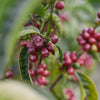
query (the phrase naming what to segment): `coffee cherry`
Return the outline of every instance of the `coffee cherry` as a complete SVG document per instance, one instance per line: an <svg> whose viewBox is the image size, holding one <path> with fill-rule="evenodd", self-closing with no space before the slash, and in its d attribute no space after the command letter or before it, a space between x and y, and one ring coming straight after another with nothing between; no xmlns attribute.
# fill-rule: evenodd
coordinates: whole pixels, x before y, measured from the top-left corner
<svg viewBox="0 0 100 100"><path fill-rule="evenodd" d="M71 58L67 58L66 61L66 66L71 66L72 65L72 61Z"/></svg>
<svg viewBox="0 0 100 100"><path fill-rule="evenodd" d="M40 28L40 22L38 20L35 24L35 25L39 30Z"/></svg>
<svg viewBox="0 0 100 100"><path fill-rule="evenodd" d="M46 78L42 76L41 75L38 79L38 82L41 84L45 84L46 80Z"/></svg>
<svg viewBox="0 0 100 100"><path fill-rule="evenodd" d="M39 41L35 43L36 48L38 49L42 49L44 46L44 44L40 41Z"/></svg>
<svg viewBox="0 0 100 100"><path fill-rule="evenodd" d="M72 66L76 69L80 68L80 64L78 63L74 63Z"/></svg>
<svg viewBox="0 0 100 100"><path fill-rule="evenodd" d="M90 45L91 44L95 44L96 43L96 39L91 37L89 40Z"/></svg>
<svg viewBox="0 0 100 100"><path fill-rule="evenodd" d="M55 54L55 50L52 44L49 43L47 46L47 48L49 51L50 52L54 55Z"/></svg>
<svg viewBox="0 0 100 100"><path fill-rule="evenodd" d="M51 35L51 40L53 44L56 44L58 41L58 39L57 35L53 35L52 37Z"/></svg>
<svg viewBox="0 0 100 100"><path fill-rule="evenodd" d="M21 46L25 47L27 43L27 41L23 40L20 41Z"/></svg>
<svg viewBox="0 0 100 100"><path fill-rule="evenodd" d="M97 13L98 18L100 18L100 12Z"/></svg>
<svg viewBox="0 0 100 100"><path fill-rule="evenodd" d="M88 30L88 32L90 35L94 35L95 29L92 27L91 26Z"/></svg>
<svg viewBox="0 0 100 100"><path fill-rule="evenodd" d="M76 62L80 64L80 66L83 66L84 64L84 60L80 59Z"/></svg>
<svg viewBox="0 0 100 100"><path fill-rule="evenodd" d="M89 39L90 37L89 33L86 32L81 35L85 38L83 39Z"/></svg>
<svg viewBox="0 0 100 100"><path fill-rule="evenodd" d="M98 51L98 49L96 45L94 43L91 47L91 51L96 52Z"/></svg>
<svg viewBox="0 0 100 100"><path fill-rule="evenodd" d="M10 70L6 72L5 75L6 78L11 78L12 76L12 71Z"/></svg>
<svg viewBox="0 0 100 100"><path fill-rule="evenodd" d="M98 18L96 18L94 22L97 26L98 25L100 24L100 19Z"/></svg>
<svg viewBox="0 0 100 100"><path fill-rule="evenodd" d="M44 69L41 67L37 70L37 74L41 74L40 75L43 73Z"/></svg>
<svg viewBox="0 0 100 100"><path fill-rule="evenodd" d="M30 76L33 77L36 75L34 71L35 70L29 70Z"/></svg>
<svg viewBox="0 0 100 100"><path fill-rule="evenodd" d="M88 28L84 28L82 32L83 33L88 32Z"/></svg>
<svg viewBox="0 0 100 100"><path fill-rule="evenodd" d="M89 51L91 49L91 45L88 43L86 44L85 44L83 49L86 51Z"/></svg>
<svg viewBox="0 0 100 100"><path fill-rule="evenodd" d="M63 60L62 67L63 69L66 65L66 61L64 60Z"/></svg>
<svg viewBox="0 0 100 100"><path fill-rule="evenodd" d="M49 81L47 79L44 84L44 85L48 85L49 83Z"/></svg>
<svg viewBox="0 0 100 100"><path fill-rule="evenodd" d="M30 58L29 56L30 61L35 62L37 61L38 57L38 55L36 54L34 55L30 55Z"/></svg>
<svg viewBox="0 0 100 100"><path fill-rule="evenodd" d="M36 54L36 52L37 52L35 48L33 47L34 48L29 48L28 50L29 54L33 54L31 55Z"/></svg>
<svg viewBox="0 0 100 100"><path fill-rule="evenodd" d="M46 64L42 64L39 66L45 70L47 68Z"/></svg>
<svg viewBox="0 0 100 100"><path fill-rule="evenodd" d="M73 62L76 62L77 60L77 56L73 55L71 55L71 58Z"/></svg>
<svg viewBox="0 0 100 100"><path fill-rule="evenodd" d="M70 67L67 71L67 72L69 75L73 75L75 71L73 67Z"/></svg>
<svg viewBox="0 0 100 100"><path fill-rule="evenodd" d="M95 33L93 37L97 40L100 38L100 33L96 32L98 33Z"/></svg>
<svg viewBox="0 0 100 100"><path fill-rule="evenodd" d="M32 42L28 42L26 46L28 49L33 47L34 46Z"/></svg>
<svg viewBox="0 0 100 100"><path fill-rule="evenodd" d="M49 75L49 71L48 70L44 70L42 74L44 77L50 76Z"/></svg>
<svg viewBox="0 0 100 100"><path fill-rule="evenodd" d="M99 43L98 41L97 46L100 50L100 42Z"/></svg>
<svg viewBox="0 0 100 100"><path fill-rule="evenodd" d="M65 52L63 57L63 61L65 58L65 60L70 57L71 52L70 54L70 52Z"/></svg>
<svg viewBox="0 0 100 100"><path fill-rule="evenodd" d="M62 1L58 1L56 4L56 9L60 9L59 10L64 8L64 2Z"/></svg>
<svg viewBox="0 0 100 100"><path fill-rule="evenodd" d="M79 41L79 45L80 45L82 46L86 44L86 41L83 39Z"/></svg>
<svg viewBox="0 0 100 100"><path fill-rule="evenodd" d="M77 41L79 41L83 40L83 37L82 36L78 36Z"/></svg>
<svg viewBox="0 0 100 100"><path fill-rule="evenodd" d="M45 48L44 47L41 51L41 55L46 58L47 57L49 56L49 51Z"/></svg>

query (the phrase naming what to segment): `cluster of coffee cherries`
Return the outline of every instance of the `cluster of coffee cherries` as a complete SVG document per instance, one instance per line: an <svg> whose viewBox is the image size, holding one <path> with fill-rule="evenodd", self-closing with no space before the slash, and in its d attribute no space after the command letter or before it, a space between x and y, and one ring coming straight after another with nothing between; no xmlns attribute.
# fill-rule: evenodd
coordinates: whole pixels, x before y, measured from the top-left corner
<svg viewBox="0 0 100 100"><path fill-rule="evenodd" d="M49 76L49 71L45 68L47 68L46 64L41 63L39 67L40 68L35 69L34 67L34 69L30 69L29 72L32 79L34 83L34 84L38 85L42 85L43 86L44 85L45 86L49 84L49 81L45 78Z"/></svg>
<svg viewBox="0 0 100 100"><path fill-rule="evenodd" d="M77 59L77 54L74 50L71 54L71 52L65 52L63 56L63 60L62 67L61 66L60 70L67 70L67 73L70 75L74 75L74 73L76 68L80 68L80 64L77 62L78 58Z"/></svg>
<svg viewBox="0 0 100 100"><path fill-rule="evenodd" d="M50 43L47 41L48 40L36 34L34 35L32 35L32 39L28 42L25 40L21 40L20 42L21 46L25 47L27 48L30 55L29 56L29 61L32 63L38 63L42 58L42 60L48 57L49 56L49 52L51 52L54 56L55 52L55 49L53 45L54 44L55 44L57 43L58 39L57 35L52 35L51 37L51 41L53 44ZM45 69L48 67L44 64L40 64L39 67L34 67L34 68L29 70L29 72L31 76L33 79L35 78L34 82L35 84L46 85L49 83L48 80L47 81L45 77L49 76L49 71Z"/></svg>
<svg viewBox="0 0 100 100"><path fill-rule="evenodd" d="M49 52L50 52L54 55L55 54L55 50L53 45L51 43L47 43L46 39L42 37L38 36L40 35L34 35L36 36L32 36L34 37L28 42L24 40L21 40L20 45L21 43L21 46L29 48L28 49L28 53L29 51L30 57L29 58L31 62L35 62L38 60L38 56L40 53L43 58L47 58L49 56ZM51 40L53 44L57 43L58 39L57 35L53 35L52 37L51 35Z"/></svg>
<svg viewBox="0 0 100 100"><path fill-rule="evenodd" d="M75 94L72 88L67 88L69 89L65 88L64 91L65 96L67 100L75 100Z"/></svg>
<svg viewBox="0 0 100 100"><path fill-rule="evenodd" d="M85 51L91 51L96 52L100 52L100 33L98 32L95 33L95 29L92 27L88 28L83 29L82 33L80 35L77 39L77 40L80 46L81 45Z"/></svg>

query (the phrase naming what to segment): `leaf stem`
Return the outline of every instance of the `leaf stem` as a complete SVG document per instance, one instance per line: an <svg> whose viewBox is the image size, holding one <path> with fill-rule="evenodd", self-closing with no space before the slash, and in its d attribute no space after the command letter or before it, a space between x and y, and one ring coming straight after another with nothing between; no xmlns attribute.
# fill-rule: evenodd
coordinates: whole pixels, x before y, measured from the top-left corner
<svg viewBox="0 0 100 100"><path fill-rule="evenodd" d="M51 85L49 89L52 90L57 83L62 79L63 75L63 74L59 75L58 77L52 85Z"/></svg>

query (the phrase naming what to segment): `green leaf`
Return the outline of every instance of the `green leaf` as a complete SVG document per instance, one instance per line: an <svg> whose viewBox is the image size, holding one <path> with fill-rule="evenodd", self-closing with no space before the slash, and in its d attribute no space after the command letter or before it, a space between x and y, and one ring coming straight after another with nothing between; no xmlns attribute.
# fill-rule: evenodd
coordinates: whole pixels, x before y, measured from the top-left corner
<svg viewBox="0 0 100 100"><path fill-rule="evenodd" d="M28 55L29 57L28 49L25 47L21 49L19 57L19 62L20 70L22 78L22 80L23 80L27 83L31 83L32 85L32 82L29 72L28 59L29 58Z"/></svg>
<svg viewBox="0 0 100 100"><path fill-rule="evenodd" d="M95 86L91 80L85 75L81 73L77 72L76 74L79 80L81 92L81 100L98 100L98 97L97 92Z"/></svg>
<svg viewBox="0 0 100 100"><path fill-rule="evenodd" d="M58 48L60 57L60 61L62 64L63 58L63 54L61 48L59 46L55 46Z"/></svg>
<svg viewBox="0 0 100 100"><path fill-rule="evenodd" d="M29 34L36 34L36 33L40 35L41 36L43 35L41 34L40 34L39 30L36 28L32 26L28 26L28 27L23 28L19 33L17 37L19 39Z"/></svg>

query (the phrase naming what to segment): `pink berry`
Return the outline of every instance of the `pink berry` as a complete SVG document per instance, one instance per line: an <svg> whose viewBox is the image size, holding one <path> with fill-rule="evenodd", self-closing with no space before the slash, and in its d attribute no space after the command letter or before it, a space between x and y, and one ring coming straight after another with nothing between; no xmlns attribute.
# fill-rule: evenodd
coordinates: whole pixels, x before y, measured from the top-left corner
<svg viewBox="0 0 100 100"><path fill-rule="evenodd" d="M49 75L49 71L48 70L44 70L42 74L44 77L50 76Z"/></svg>
<svg viewBox="0 0 100 100"><path fill-rule="evenodd" d="M38 55L36 54L34 55L30 55L30 61L35 62L37 61L38 57Z"/></svg>
<svg viewBox="0 0 100 100"><path fill-rule="evenodd" d="M41 51L41 55L46 58L47 57L49 56L49 51L45 48L44 47Z"/></svg>
<svg viewBox="0 0 100 100"><path fill-rule="evenodd" d="M41 67L37 70L37 74L41 74L40 75L43 73L44 69Z"/></svg>
<svg viewBox="0 0 100 100"><path fill-rule="evenodd" d="M95 44L96 43L96 39L94 38L90 38L89 41L90 44Z"/></svg>
<svg viewBox="0 0 100 100"><path fill-rule="evenodd" d="M100 18L100 12L97 13L98 18Z"/></svg>
<svg viewBox="0 0 100 100"><path fill-rule="evenodd" d="M31 55L36 54L36 52L37 52L35 48L33 47L34 48L29 48L28 50L29 54L33 54Z"/></svg>
<svg viewBox="0 0 100 100"><path fill-rule="evenodd" d="M73 75L75 71L73 67L70 67L67 72L69 75Z"/></svg>
<svg viewBox="0 0 100 100"><path fill-rule="evenodd" d="M88 32L90 35L94 35L95 29L92 27L91 26L88 30Z"/></svg>
<svg viewBox="0 0 100 100"><path fill-rule="evenodd" d="M12 76L12 71L10 70L6 72L5 75L6 78L11 78Z"/></svg>
<svg viewBox="0 0 100 100"><path fill-rule="evenodd" d="M33 77L35 76L35 74L34 70L29 70L30 76Z"/></svg>
<svg viewBox="0 0 100 100"><path fill-rule="evenodd" d="M91 45L88 43L86 44L85 44L83 49L86 51L89 51L91 49Z"/></svg>
<svg viewBox="0 0 100 100"><path fill-rule="evenodd" d="M86 32L81 35L85 38L83 39L89 39L90 37L89 33Z"/></svg>
<svg viewBox="0 0 100 100"><path fill-rule="evenodd" d="M56 44L58 41L58 39L57 35L53 35L52 37L51 35L51 40L53 44Z"/></svg>
<svg viewBox="0 0 100 100"><path fill-rule="evenodd" d="M27 43L27 41L23 40L20 41L21 46L25 47Z"/></svg>
<svg viewBox="0 0 100 100"><path fill-rule="evenodd" d="M46 64L41 64L40 67L43 67L41 68L45 69L47 68Z"/></svg>
<svg viewBox="0 0 100 100"><path fill-rule="evenodd" d="M47 46L47 48L49 51L50 52L54 55L55 54L55 50L52 44L49 43Z"/></svg>
<svg viewBox="0 0 100 100"><path fill-rule="evenodd" d="M60 9L59 10L64 8L64 2L62 1L58 1L56 4L56 9Z"/></svg>
<svg viewBox="0 0 100 100"><path fill-rule="evenodd" d="M66 66L71 66L72 65L72 61L70 57L66 59Z"/></svg>
<svg viewBox="0 0 100 100"><path fill-rule="evenodd" d="M38 79L38 82L43 85L44 83L45 85L46 79L46 78L42 76L41 75Z"/></svg>

